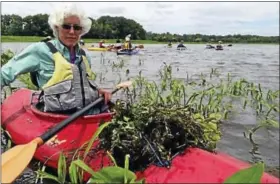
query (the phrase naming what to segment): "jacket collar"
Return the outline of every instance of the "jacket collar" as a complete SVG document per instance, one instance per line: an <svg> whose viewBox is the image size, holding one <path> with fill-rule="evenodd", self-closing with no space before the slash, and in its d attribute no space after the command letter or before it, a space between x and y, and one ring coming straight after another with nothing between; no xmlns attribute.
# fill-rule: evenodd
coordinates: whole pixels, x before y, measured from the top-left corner
<svg viewBox="0 0 280 184"><path fill-rule="evenodd" d="M67 48L57 37L54 41L57 46L58 51L62 52L60 53L65 53L69 52L68 46ZM80 53L80 49L81 49L79 45L80 44L76 44L74 47L76 55L78 53Z"/></svg>

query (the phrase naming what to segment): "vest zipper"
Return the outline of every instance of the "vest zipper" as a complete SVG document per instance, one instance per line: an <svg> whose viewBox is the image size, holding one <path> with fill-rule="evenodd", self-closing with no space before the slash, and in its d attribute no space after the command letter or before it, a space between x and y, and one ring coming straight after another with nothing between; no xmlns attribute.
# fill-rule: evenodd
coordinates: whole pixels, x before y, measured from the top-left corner
<svg viewBox="0 0 280 184"><path fill-rule="evenodd" d="M82 72L81 63L79 63L78 66L79 71L80 75L81 88L82 96L83 107L85 107L85 94L84 90L83 79Z"/></svg>

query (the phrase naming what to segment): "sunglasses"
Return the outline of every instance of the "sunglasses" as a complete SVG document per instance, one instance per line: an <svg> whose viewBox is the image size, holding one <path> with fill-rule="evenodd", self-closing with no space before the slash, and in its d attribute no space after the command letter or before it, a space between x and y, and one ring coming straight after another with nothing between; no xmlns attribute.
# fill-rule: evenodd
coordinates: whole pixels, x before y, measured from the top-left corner
<svg viewBox="0 0 280 184"><path fill-rule="evenodd" d="M82 27L78 25L73 25L63 24L62 27L63 29L70 30L72 26L74 30L77 31L83 30L82 29Z"/></svg>

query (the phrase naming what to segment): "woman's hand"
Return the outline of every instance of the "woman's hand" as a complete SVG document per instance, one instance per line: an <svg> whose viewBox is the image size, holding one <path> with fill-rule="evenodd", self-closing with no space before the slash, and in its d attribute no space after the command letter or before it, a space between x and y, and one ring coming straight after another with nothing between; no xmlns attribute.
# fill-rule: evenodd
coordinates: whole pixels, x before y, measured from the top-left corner
<svg viewBox="0 0 280 184"><path fill-rule="evenodd" d="M105 90L101 89L98 90L99 94L104 96L104 103L107 104L111 99L112 94L109 92Z"/></svg>

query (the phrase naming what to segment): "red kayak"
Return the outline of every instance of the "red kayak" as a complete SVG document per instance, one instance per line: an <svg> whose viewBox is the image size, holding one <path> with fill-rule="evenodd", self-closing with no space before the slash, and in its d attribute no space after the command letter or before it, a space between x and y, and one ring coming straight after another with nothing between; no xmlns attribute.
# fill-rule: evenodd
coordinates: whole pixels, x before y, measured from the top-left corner
<svg viewBox="0 0 280 184"><path fill-rule="evenodd" d="M14 144L25 144L44 133L49 129L69 116L66 115L49 113L45 113L37 109L35 105L38 101L39 93L26 89L20 89L7 98L3 103L1 107L1 125L10 135ZM57 168L60 150L63 150L70 162L72 157L77 149L81 147L85 142L91 139L98 127L100 122L110 121L113 115L112 113L101 113L103 114L84 116L79 118L60 131L52 140L48 141L37 149L34 158L40 161L50 167ZM102 152L98 152L98 156L95 151L94 156L90 153L85 162L90 165L96 170L100 169L102 163L106 165L110 163L108 158L103 156L108 154Z"/></svg>
<svg viewBox="0 0 280 184"><path fill-rule="evenodd" d="M172 161L171 167L169 169L152 165L142 172L137 172L138 178L145 178L148 183L223 183L223 181L237 171L250 166L250 165L225 154L221 153L214 154L197 148L186 149L184 154L176 156ZM20 89L14 93L4 101L1 107L1 125L10 135L14 144L23 144L27 143L48 130L50 128L68 117L67 115L44 113L40 111L36 108L38 93L27 89ZM56 169L60 151L63 150L70 163L75 150L79 148L92 137L101 122L110 121L113 115L112 113L101 113L103 114L84 116L79 118L60 131L54 138L38 148L34 156L34 158L44 163L48 166ZM95 171L99 170L102 166L107 166L111 164L109 159L103 151L88 155L85 162ZM266 173L262 176L262 183L279 183L279 179ZM87 180L88 176L84 178ZM93 147L98 143L96 142Z"/></svg>

